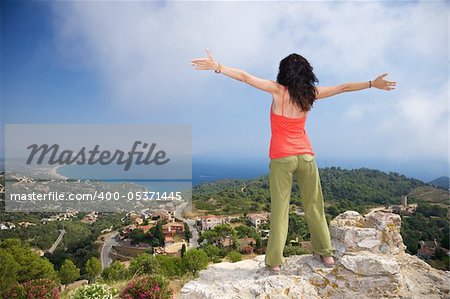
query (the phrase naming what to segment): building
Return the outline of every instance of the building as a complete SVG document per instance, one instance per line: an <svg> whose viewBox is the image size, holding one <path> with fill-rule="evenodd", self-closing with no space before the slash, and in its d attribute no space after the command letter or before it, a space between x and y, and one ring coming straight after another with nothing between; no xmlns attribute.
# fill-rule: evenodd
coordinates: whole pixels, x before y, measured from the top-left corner
<svg viewBox="0 0 450 299"><path fill-rule="evenodd" d="M98 216L98 212L91 212L87 214L86 214L84 218L81 220L79 221L83 223L87 223L91 224L95 222L97 220Z"/></svg>
<svg viewBox="0 0 450 299"><path fill-rule="evenodd" d="M134 219L133 222L135 225L140 226L144 223L144 219L140 218L142 217L138 217Z"/></svg>
<svg viewBox="0 0 450 299"><path fill-rule="evenodd" d="M406 195L402 197L401 204L402 205L405 207L409 206L408 205L407 200L407 196Z"/></svg>
<svg viewBox="0 0 450 299"><path fill-rule="evenodd" d="M270 217L270 213L266 212L262 213L251 213L247 214L247 218L250 222L252 226L256 227L254 228L260 228L258 227L262 224L267 224Z"/></svg>
<svg viewBox="0 0 450 299"><path fill-rule="evenodd" d="M37 224L29 222L24 221L26 222L19 222L18 225L26 228L30 226L33 226Z"/></svg>
<svg viewBox="0 0 450 299"><path fill-rule="evenodd" d="M174 242L174 238L172 236L166 235L164 241L166 245L169 244L173 244Z"/></svg>
<svg viewBox="0 0 450 299"><path fill-rule="evenodd" d="M0 230L12 229L16 227L15 226L13 223L9 222L2 222L4 223L0 223Z"/></svg>
<svg viewBox="0 0 450 299"><path fill-rule="evenodd" d="M171 213L164 209L158 209L160 210L155 210L150 213L150 218L153 220L165 220L170 221L174 220L171 218L173 218Z"/></svg>
<svg viewBox="0 0 450 299"><path fill-rule="evenodd" d="M435 238L433 241L427 240L429 241L422 241L422 240L419 242L420 248L417 253L417 256L422 259L428 259L434 256L437 248L438 248L438 245Z"/></svg>
<svg viewBox="0 0 450 299"><path fill-rule="evenodd" d="M185 224L180 222L169 222L169 223L162 225L162 230L164 235L174 236L175 233L181 234L185 232Z"/></svg>
<svg viewBox="0 0 450 299"><path fill-rule="evenodd" d="M150 224L148 225L142 225L138 227L138 228L142 229L144 233L148 233L150 230L154 225Z"/></svg>
<svg viewBox="0 0 450 299"><path fill-rule="evenodd" d="M417 206L415 205L410 205L406 206L402 205L395 205L393 206L392 207L392 212L401 215L409 215L414 214Z"/></svg>
<svg viewBox="0 0 450 299"><path fill-rule="evenodd" d="M233 240L231 236L227 235L220 243L222 248L232 247L233 245Z"/></svg>
<svg viewBox="0 0 450 299"><path fill-rule="evenodd" d="M248 246L246 245L255 246L256 244L256 240L255 238L245 237L247 238L239 239L239 242L240 246Z"/></svg>
<svg viewBox="0 0 450 299"><path fill-rule="evenodd" d="M228 217L221 216L217 215L206 215L200 217L201 226L201 230L204 231L210 230L219 225L227 223L228 219Z"/></svg>

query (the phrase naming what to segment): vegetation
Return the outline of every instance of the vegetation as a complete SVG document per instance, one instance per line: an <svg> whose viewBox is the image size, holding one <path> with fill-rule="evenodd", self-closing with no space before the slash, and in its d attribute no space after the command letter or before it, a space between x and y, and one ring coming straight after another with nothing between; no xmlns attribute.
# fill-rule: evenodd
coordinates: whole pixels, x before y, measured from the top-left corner
<svg viewBox="0 0 450 299"><path fill-rule="evenodd" d="M449 203L449 191L436 188L419 180L409 178L394 172L386 173L376 170L364 168L353 170L347 170L336 167L319 169L325 202L325 208L328 222L337 215L348 210L353 210L363 214L367 213L370 208L400 204L402 196L408 195L408 202L417 204L416 212L408 216L402 216L402 222L401 233L409 254L416 254L420 246L418 241L435 239L445 248L450 248L449 239L450 234L448 218L450 214ZM193 203L198 210L205 210L210 214L222 214L247 213L253 211L270 211L270 200L268 176L262 176L256 179L238 180L227 179L195 186L193 192ZM207 254L210 260L216 261L234 248L224 248L221 243L225 235L231 235L236 234L237 238L250 237L256 237L258 241L257 248L263 245L258 233L254 234L249 226L239 226L234 228L234 232L228 226L220 226L219 230L214 229L203 233L198 241ZM309 232L305 218L294 213L290 213L288 235L284 255L298 254L305 253L304 249L290 245L289 241L297 239L302 242L310 239ZM291 203L292 212L297 207L301 207L300 191L294 182L292 190ZM428 262L434 266L439 263L443 264L445 259L438 258ZM212 249L215 245L219 249Z"/></svg>
<svg viewBox="0 0 450 299"><path fill-rule="evenodd" d="M324 197L330 207L328 212L332 217L346 210L353 210L361 212L370 207L376 205L398 204L402 195L406 195L419 186L427 185L420 180L409 178L394 172L387 173L377 170L362 168L354 170L348 170L337 167L319 168ZM210 213L219 214L225 214L244 213L254 211L270 211L270 197L268 175L252 179L229 179L198 185L193 188L193 203L198 210L206 210ZM291 203L301 207L300 190L294 178L292 190Z"/></svg>
<svg viewBox="0 0 450 299"><path fill-rule="evenodd" d="M186 252L183 258L184 263L187 271L196 275L200 270L205 269L208 263L208 257L206 253L202 250L200 249L191 249Z"/></svg>
<svg viewBox="0 0 450 299"><path fill-rule="evenodd" d="M74 263L70 260L66 259L61 267L59 271L60 278L62 284L68 284L73 282L77 280L80 276L80 269L76 267Z"/></svg>
<svg viewBox="0 0 450 299"><path fill-rule="evenodd" d="M158 221L156 225L150 229L150 235L152 238L153 244L150 245L155 246L160 246L164 247L165 245L165 238L163 233L162 226L163 225L161 221Z"/></svg>
<svg viewBox="0 0 450 299"><path fill-rule="evenodd" d="M132 259L128 268L123 263L116 261L102 271L96 241L105 228L119 229L128 223L122 223L123 214L100 214L96 222L91 224L81 223L82 214L68 221L41 223L40 218L52 216L45 213L0 213L0 220L13 222L28 221L37 225L0 231L0 291L4 294L23 296L41 287L43 279L49 280L48 288L40 292L53 295L53 288L61 283L69 283L79 278L88 278L90 282L98 281L109 283L132 280L125 288L117 287L122 296L148 292L150 287L160 289L162 298L168 294L164 278L172 280L195 276L211 262L219 262L225 257L234 262L242 259L242 255L253 252L262 253L267 241L262 239L260 233L245 221L247 213L257 211L270 211L270 201L268 177L262 176L252 180L224 180L195 186L193 192L193 203L197 209L202 209L212 214L232 214L239 213L244 215L231 224L223 224L201 234L199 240L199 248L186 250L184 245L181 257L143 253ZM354 210L364 214L369 208L400 203L402 195L408 195L408 203L418 203L416 213L402 217L401 233L409 254L416 254L419 249L419 240L436 240L445 248L450 248L448 214L449 197L447 191L401 175L363 168L356 170L349 170L333 167L320 170L328 222L343 211ZM293 183L288 233L283 256L303 254L307 251L290 240L306 241L310 239L308 227L304 217L294 213L302 201L297 184ZM164 246L164 236L162 232L162 223L158 222L146 235L140 228L130 232L133 243L145 242L153 246ZM104 299L115 292L103 286L92 285L80 289L81 298L97 295ZM437 269L449 270L449 258L442 250L438 250L435 257L427 262ZM47 250L57 238L63 225L66 232L63 239L54 253L45 253L44 258L35 253L34 249ZM240 246L239 240L246 237L256 239L250 245ZM185 225L185 238L191 238L192 234ZM267 230L269 225L265 224L260 227Z"/></svg>
<svg viewBox="0 0 450 299"><path fill-rule="evenodd" d="M200 236L198 242L201 243L205 241L206 243L215 245L222 249L226 248L225 247L224 243L227 238L231 238L232 246L231 244L231 249L237 249L238 245L238 238L235 230L228 224L216 225L213 230L204 231Z"/></svg>
<svg viewBox="0 0 450 299"><path fill-rule="evenodd" d="M234 262L241 261L242 259L242 254L237 251L230 251L227 255L228 259L232 262Z"/></svg>
<svg viewBox="0 0 450 299"><path fill-rule="evenodd" d="M168 283L164 277L157 275L152 276L144 276L131 280L121 293L121 298L132 299L136 298L143 299L169 299L173 298L173 289L170 288Z"/></svg>
<svg viewBox="0 0 450 299"><path fill-rule="evenodd" d="M116 281L126 279L129 277L128 271L124 264L118 261L114 261L109 267L105 268L101 274L102 278L106 281Z"/></svg>
<svg viewBox="0 0 450 299"><path fill-rule="evenodd" d="M450 178L446 176L443 176L429 182L429 184L438 188L439 188L443 189L447 191L450 189Z"/></svg>
<svg viewBox="0 0 450 299"><path fill-rule="evenodd" d="M16 285L3 294L3 298L14 299L14 298L21 299L29 298L38 299L59 299L58 285L55 281L48 279L42 279L36 279L30 280L24 283Z"/></svg>
<svg viewBox="0 0 450 299"><path fill-rule="evenodd" d="M288 256L295 255L299 255L308 254L309 252L297 245L286 245L283 251L283 256L287 257Z"/></svg>
<svg viewBox="0 0 450 299"><path fill-rule="evenodd" d="M86 285L81 287L77 289L72 298L73 299L111 299L116 298L119 293L119 291L104 284L92 284L90 285Z"/></svg>
<svg viewBox="0 0 450 299"><path fill-rule="evenodd" d="M86 264L85 271L87 274L89 278L89 281L95 281L97 277L101 274L102 268L101 263L99 259L95 257L91 257L87 262Z"/></svg>
<svg viewBox="0 0 450 299"><path fill-rule="evenodd" d="M29 281L44 278L54 281L59 283L58 273L54 269L53 265L45 258L41 258L33 251L29 245L17 239L7 239L0 242L0 258L2 265L0 268L0 293L8 290L15 285Z"/></svg>

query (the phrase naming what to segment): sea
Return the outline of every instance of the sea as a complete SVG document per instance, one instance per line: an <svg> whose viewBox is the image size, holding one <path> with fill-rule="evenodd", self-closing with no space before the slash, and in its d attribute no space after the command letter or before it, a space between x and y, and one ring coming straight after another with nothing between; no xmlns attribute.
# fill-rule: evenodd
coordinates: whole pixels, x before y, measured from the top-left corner
<svg viewBox="0 0 450 299"><path fill-rule="evenodd" d="M269 159L259 158L261 159L251 159L246 159L230 160L195 159L192 160L192 176L191 180L186 179L158 180L153 179L149 180L141 179L106 179L103 181L112 182L122 182L126 181L131 182L145 186L145 187L150 185L154 186L156 182L190 182L194 186L223 179L249 179L258 177L269 173ZM90 176L88 172L92 172L92 167L90 168L72 165L67 165L58 168L57 171L59 174L72 179L85 179Z"/></svg>

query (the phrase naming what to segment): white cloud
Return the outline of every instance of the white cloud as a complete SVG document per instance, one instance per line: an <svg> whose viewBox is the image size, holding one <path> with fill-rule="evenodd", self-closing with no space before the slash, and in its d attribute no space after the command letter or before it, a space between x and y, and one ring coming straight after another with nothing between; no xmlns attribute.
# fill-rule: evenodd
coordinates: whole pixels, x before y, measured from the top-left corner
<svg viewBox="0 0 450 299"><path fill-rule="evenodd" d="M445 160L448 155L449 150L448 145L448 120L449 116L448 97L448 89L444 86L439 90L432 90L425 92L418 90L410 90L409 95L404 98L399 100L394 106L390 118L386 119L376 127L381 136L386 136L390 143L385 152L388 156L396 159L409 160L419 157L427 159L431 156Z"/></svg>
<svg viewBox="0 0 450 299"><path fill-rule="evenodd" d="M189 63L192 58L204 56L204 47L211 48L217 59L231 66L239 67L265 77L275 77L279 60L291 52L301 53L312 62L322 84L335 84L353 80L365 80L388 70L394 79L399 80L399 90L388 96L393 98L392 107L375 100L364 102L340 99L340 104L333 104L334 114L343 114L340 124L343 131L351 131L356 121L361 122L353 135L339 136L339 150L346 154L360 155L360 148L369 147L366 142L354 147L354 136L373 136L368 152L374 155L386 150L393 157L412 157L429 153L439 158L447 157L447 136L440 138L431 137L443 133L443 124L448 118L448 109L443 108L448 84L446 70L448 46L448 5L444 2L421 3L377 2L137 2L96 2L74 1L53 4L56 20L57 43L66 59L96 72L111 97L111 103L123 111L141 117L150 111L154 115L183 116L198 126L210 126L204 138L211 139L217 131L221 132L221 145L224 150L236 150L232 143L241 142L249 152L259 150L268 143L262 139L247 144L245 134L261 135L260 124L240 123L229 129L226 121L220 121L216 114L241 116L235 107L242 107L240 93L244 89L227 79L211 80L211 73L194 71ZM316 137L321 145L337 142L336 137L320 133ZM371 123L380 112L387 118L374 127ZM244 113L266 113L266 104ZM240 126L243 137L238 141L234 129ZM325 108L323 113L316 111L318 119L330 116ZM439 92L434 92L424 83L428 79ZM324 121L319 123L320 129L327 125ZM211 143L204 141L205 148Z"/></svg>

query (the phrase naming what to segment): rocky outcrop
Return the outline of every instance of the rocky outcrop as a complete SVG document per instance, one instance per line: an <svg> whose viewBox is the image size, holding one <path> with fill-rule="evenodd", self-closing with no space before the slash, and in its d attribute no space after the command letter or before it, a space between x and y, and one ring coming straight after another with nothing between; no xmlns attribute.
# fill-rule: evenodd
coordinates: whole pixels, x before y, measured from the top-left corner
<svg viewBox="0 0 450 299"><path fill-rule="evenodd" d="M260 299L285 298L425 298L450 298L450 272L435 269L417 257L407 254L400 233L401 219L399 215L377 211L364 217L356 212L348 211L334 218L330 224L330 232L336 251L336 266L328 269L310 255L293 256L287 257L280 274L274 274L264 267L264 254L251 259L233 263L225 262L211 265L200 273L198 278L185 284L181 290L181 299L256 298Z"/></svg>

